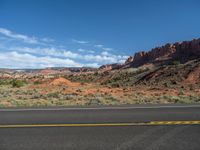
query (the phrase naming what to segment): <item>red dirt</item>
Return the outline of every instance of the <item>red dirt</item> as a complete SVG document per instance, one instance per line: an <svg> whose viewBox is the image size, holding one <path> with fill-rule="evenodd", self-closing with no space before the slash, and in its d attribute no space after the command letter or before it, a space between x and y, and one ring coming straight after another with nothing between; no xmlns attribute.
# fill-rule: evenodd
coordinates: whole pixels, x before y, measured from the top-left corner
<svg viewBox="0 0 200 150"><path fill-rule="evenodd" d="M60 77L61 78L54 79L51 83L50 81L50 85L64 85L72 87L80 86L80 83L76 82L72 82L64 78Z"/></svg>
<svg viewBox="0 0 200 150"><path fill-rule="evenodd" d="M185 81L184 82L184 83L189 84L193 84L197 83L200 79L200 65L199 65L193 69L188 75Z"/></svg>

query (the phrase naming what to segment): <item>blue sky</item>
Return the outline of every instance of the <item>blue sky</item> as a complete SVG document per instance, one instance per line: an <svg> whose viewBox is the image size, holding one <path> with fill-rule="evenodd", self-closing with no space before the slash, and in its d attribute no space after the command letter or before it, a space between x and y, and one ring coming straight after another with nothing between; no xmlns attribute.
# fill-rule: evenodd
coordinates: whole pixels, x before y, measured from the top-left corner
<svg viewBox="0 0 200 150"><path fill-rule="evenodd" d="M200 0L108 0L0 0L0 68L34 68L57 67L77 67L84 66L97 67L103 64L114 63L123 63L126 58L138 51L143 50L149 50L156 46L160 46L169 42L173 42L185 40L189 40L200 37Z"/></svg>

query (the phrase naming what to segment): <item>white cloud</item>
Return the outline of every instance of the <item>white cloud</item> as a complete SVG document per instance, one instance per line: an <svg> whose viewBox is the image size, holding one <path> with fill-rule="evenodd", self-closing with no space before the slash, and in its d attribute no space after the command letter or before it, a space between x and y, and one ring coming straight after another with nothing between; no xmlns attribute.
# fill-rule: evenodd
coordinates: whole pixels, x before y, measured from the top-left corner
<svg viewBox="0 0 200 150"><path fill-rule="evenodd" d="M25 36L27 35L18 34L4 28L0 28L0 34L3 34L0 37L0 67L7 67L11 68L15 67L22 68L36 68L60 66L86 66L97 67L104 64L117 63L121 63L126 60L127 56L117 55L111 53L112 48L107 48L102 45L92 45L87 41L81 41L73 39L73 42L81 44L86 44L97 48L104 51L100 53L97 51L96 53L94 50L81 48L75 51L69 50L62 46L57 46L54 40L50 38L40 38ZM23 40L26 44L21 43ZM35 44L34 46L27 44ZM86 45L81 45L84 46Z"/></svg>
<svg viewBox="0 0 200 150"><path fill-rule="evenodd" d="M94 45L94 47L98 48L102 48L104 46L102 45L98 44L100 45Z"/></svg>
<svg viewBox="0 0 200 150"><path fill-rule="evenodd" d="M63 52L63 56L67 58L74 58L74 59L79 57L79 54L71 52L72 51L68 51L64 50ZM62 57L62 52L61 55Z"/></svg>
<svg viewBox="0 0 200 150"><path fill-rule="evenodd" d="M41 41L49 43L54 42L55 42L55 40L51 38L42 38Z"/></svg>
<svg viewBox="0 0 200 150"><path fill-rule="evenodd" d="M47 48L42 48L38 47L34 48L24 47L13 47L8 49L11 51L16 51L25 53L29 53L33 54L38 55L38 54L46 56L67 58L72 59L78 60L78 61L82 60L86 62L92 62L100 64L118 63L125 61L128 56L115 55L107 52L108 51L104 51L100 54L82 54L78 53L63 49ZM84 51L82 50L86 51L87 50L81 49L78 50Z"/></svg>
<svg viewBox="0 0 200 150"><path fill-rule="evenodd" d="M88 50L89 53L93 53L94 55L95 51L91 50Z"/></svg>
<svg viewBox="0 0 200 150"><path fill-rule="evenodd" d="M85 52L85 49L79 48L81 49L78 49L79 52Z"/></svg>
<svg viewBox="0 0 200 150"><path fill-rule="evenodd" d="M104 64L107 63L105 64L110 63L114 63L118 62L117 58L112 56L113 57L108 56L96 55L86 55L82 56L82 59L87 60L88 60L100 63Z"/></svg>
<svg viewBox="0 0 200 150"><path fill-rule="evenodd" d="M104 56L109 56L111 54L106 51L103 51L101 54Z"/></svg>
<svg viewBox="0 0 200 150"><path fill-rule="evenodd" d="M0 28L0 33L4 35L5 36L18 40L21 40L27 43L34 44L38 44L39 43L37 39L34 37L29 37L25 35L14 33L11 31L4 28Z"/></svg>
<svg viewBox="0 0 200 150"><path fill-rule="evenodd" d="M97 67L101 66L97 63L89 63L81 64L74 61L73 60L64 58L65 59L59 58L55 58L47 56L44 57L40 57L25 53L26 54L17 53L19 52L11 51L13 52L1 53L0 54L0 62L1 60L0 68L37 68L56 67L84 67L82 66L89 67Z"/></svg>
<svg viewBox="0 0 200 150"><path fill-rule="evenodd" d="M14 52L0 53L0 60L1 62L0 67L3 68L37 68L54 67L81 67L84 65L82 64L78 63L70 59L65 59L49 57L50 56L40 57L36 56L25 53L26 54L21 54L17 52L13 51Z"/></svg>
<svg viewBox="0 0 200 150"><path fill-rule="evenodd" d="M15 33L9 30L4 28L0 28L0 34L4 35L5 36L5 37L2 37L0 38L7 41L16 40L24 42L30 44L36 44L45 45L49 45L46 43L51 43L55 41L54 39L46 37L44 38L37 38L32 36L32 37L26 35ZM4 38L6 37L7 37L8 38Z"/></svg>
<svg viewBox="0 0 200 150"><path fill-rule="evenodd" d="M113 49L112 48L104 47L105 46L100 44L98 45L94 45L94 47L104 49L102 50L108 51L112 51Z"/></svg>
<svg viewBox="0 0 200 150"><path fill-rule="evenodd" d="M110 48L102 48L103 50L108 51L112 51L114 49Z"/></svg>
<svg viewBox="0 0 200 150"><path fill-rule="evenodd" d="M29 53L39 55L51 56L58 57L76 58L79 55L76 53L74 53L70 51L62 49L48 48L49 47L45 48L37 47L33 48L27 47L13 47L9 48L6 48L11 51L15 51Z"/></svg>
<svg viewBox="0 0 200 150"><path fill-rule="evenodd" d="M90 53L94 53L96 52L92 50L88 50L80 48L80 49L77 50L80 52L85 52Z"/></svg>
<svg viewBox="0 0 200 150"><path fill-rule="evenodd" d="M125 60L123 56L109 55L111 56L99 55L86 55L84 56L83 57L84 60L89 60L95 62L97 62L101 64L106 64L117 63L121 63L125 61L126 59Z"/></svg>
<svg viewBox="0 0 200 150"><path fill-rule="evenodd" d="M88 44L89 42L88 41L84 41L80 40L72 39L73 42L80 44Z"/></svg>
<svg viewBox="0 0 200 150"><path fill-rule="evenodd" d="M90 67L97 68L101 66L97 63L88 63L83 65L85 66L83 67Z"/></svg>

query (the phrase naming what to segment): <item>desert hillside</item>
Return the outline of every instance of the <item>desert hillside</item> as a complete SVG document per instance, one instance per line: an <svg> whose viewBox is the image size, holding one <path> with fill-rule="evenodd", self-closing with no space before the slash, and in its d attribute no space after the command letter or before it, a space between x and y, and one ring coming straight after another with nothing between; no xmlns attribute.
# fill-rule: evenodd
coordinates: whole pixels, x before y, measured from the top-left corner
<svg viewBox="0 0 200 150"><path fill-rule="evenodd" d="M196 59L200 57L200 39L195 39L191 41L188 41L178 42L171 44L169 43L163 46L154 48L147 52L143 51L137 53L136 52L134 56L130 56L127 60L125 64L126 65L131 67L137 67L143 65L147 63L151 63L159 65L162 64L166 64L173 60L177 60L181 62L182 63L184 63L190 60Z"/></svg>
<svg viewBox="0 0 200 150"><path fill-rule="evenodd" d="M200 39L193 39L195 40L181 42L172 44L168 44L158 47L146 52L139 52L134 55L129 57L124 64L110 64L104 65L99 68L53 68L25 70L0 69L0 107L11 107L24 106L28 107L37 106L56 106L79 105L117 105L124 104L157 103L200 103Z"/></svg>

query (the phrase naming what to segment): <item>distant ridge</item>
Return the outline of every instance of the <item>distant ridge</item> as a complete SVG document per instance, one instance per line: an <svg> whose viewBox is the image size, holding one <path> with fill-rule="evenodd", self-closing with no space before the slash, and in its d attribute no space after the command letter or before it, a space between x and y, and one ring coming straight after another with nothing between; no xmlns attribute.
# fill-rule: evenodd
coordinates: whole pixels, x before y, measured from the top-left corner
<svg viewBox="0 0 200 150"><path fill-rule="evenodd" d="M200 38L198 39L194 39L190 41L177 42L172 44L168 43L166 45L159 47L154 48L147 52L143 51L137 52L134 56L130 56L122 66L125 67L138 67L142 65L150 63L156 64L160 64L166 63L170 61L175 60L179 61L183 63L200 57Z"/></svg>

